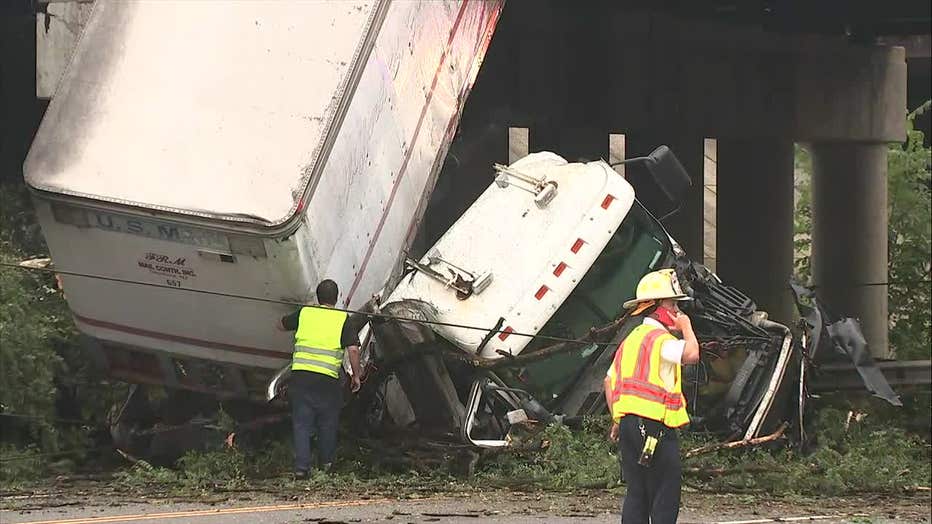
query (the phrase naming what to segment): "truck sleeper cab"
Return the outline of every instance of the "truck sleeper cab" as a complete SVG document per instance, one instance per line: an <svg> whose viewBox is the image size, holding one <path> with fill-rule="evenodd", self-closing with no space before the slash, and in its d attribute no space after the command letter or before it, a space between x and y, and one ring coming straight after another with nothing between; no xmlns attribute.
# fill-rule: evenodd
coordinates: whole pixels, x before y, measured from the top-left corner
<svg viewBox="0 0 932 524"><path fill-rule="evenodd" d="M387 369L382 393L391 421L403 426L414 423L442 434L461 428L463 439L480 447L516 446L517 437L510 432L528 418L549 422L570 416L602 413L602 379L620 340L636 323L624 317L623 302L633 297L640 277L654 269L689 263L659 222L635 199L633 187L604 162L570 163L551 152L533 153L509 166L496 166L496 180L419 261L409 261L410 269L385 302L383 313L443 323L428 326L392 321L373 326L380 357L396 363ZM763 390L768 384L777 390L787 367L790 336L780 331L772 343L763 327L763 357L747 402L747 414L755 417L754 432L760 428L774 398ZM704 268L703 274L714 286L721 283Z"/></svg>
<svg viewBox="0 0 932 524"><path fill-rule="evenodd" d="M374 328L379 349L396 357L405 351L418 352L424 344L442 346L444 356L454 351L481 370L475 374L449 359L445 370L434 358L429 364L405 364L406 368L422 365L421 373L399 368L398 381L413 392L401 412L415 412L415 418L436 418L436 412L451 413L450 425L465 423L473 380L491 369L497 384L526 391L543 406L552 410L573 387L577 376L606 349L604 345L581 344L553 352L556 342L530 334L582 341L595 329L612 325L622 314L622 303L632 297L640 276L673 260L674 246L664 229L635 199L633 187L604 162L570 163L553 153L540 151L507 166L497 166L496 180L419 261L409 261L410 269L386 300L383 311L470 326L487 326L491 331L443 325L432 326L433 342L405 343L389 327ZM433 395L432 401L424 399L425 380L437 388L457 390L457 395ZM520 398L502 393L501 398L518 410ZM593 341L606 342L611 338L607 331Z"/></svg>

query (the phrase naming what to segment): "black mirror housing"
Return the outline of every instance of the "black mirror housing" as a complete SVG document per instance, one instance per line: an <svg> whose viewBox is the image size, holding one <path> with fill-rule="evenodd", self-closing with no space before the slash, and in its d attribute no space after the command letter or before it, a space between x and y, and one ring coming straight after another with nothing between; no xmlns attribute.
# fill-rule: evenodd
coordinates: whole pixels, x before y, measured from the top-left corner
<svg viewBox="0 0 932 524"><path fill-rule="evenodd" d="M661 145L645 158L644 163L653 178L668 199L675 204L682 202L692 185L690 177L678 159L669 147Z"/></svg>

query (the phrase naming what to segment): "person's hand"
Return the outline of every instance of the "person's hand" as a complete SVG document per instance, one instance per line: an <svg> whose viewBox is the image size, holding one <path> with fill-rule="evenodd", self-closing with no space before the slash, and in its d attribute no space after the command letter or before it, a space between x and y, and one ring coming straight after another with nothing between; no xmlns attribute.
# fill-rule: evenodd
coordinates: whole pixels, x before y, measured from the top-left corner
<svg viewBox="0 0 932 524"><path fill-rule="evenodd" d="M677 330L681 332L685 332L692 329L691 322L690 318L684 313L679 313L674 320L674 326Z"/></svg>
<svg viewBox="0 0 932 524"><path fill-rule="evenodd" d="M359 391L361 387L361 380L359 375L358 374L354 374L351 378L351 390L354 394L355 393Z"/></svg>
<svg viewBox="0 0 932 524"><path fill-rule="evenodd" d="M609 437L610 441L615 442L617 442L619 438L619 424L617 423L613 423L610 430Z"/></svg>

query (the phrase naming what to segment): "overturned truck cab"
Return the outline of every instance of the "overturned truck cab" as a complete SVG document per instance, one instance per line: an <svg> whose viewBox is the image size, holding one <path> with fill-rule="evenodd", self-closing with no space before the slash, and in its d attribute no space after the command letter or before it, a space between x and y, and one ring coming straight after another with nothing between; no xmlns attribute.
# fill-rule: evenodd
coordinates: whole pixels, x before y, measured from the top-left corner
<svg viewBox="0 0 932 524"><path fill-rule="evenodd" d="M496 180L420 260L408 260L406 272L380 307L381 318L373 318L370 355L381 370L364 400L367 426L371 431L414 430L422 437L462 439L472 445L489 448L527 445L534 428L558 421L570 425L584 416L606 414L602 382L619 342L641 321L627 316L622 304L632 297L643 274L664 267L674 267L686 291L694 300L685 305L703 348L701 363L686 368L683 380L693 427L715 432L725 439L750 439L788 424L803 434L805 337L795 339L788 327L770 320L744 293L726 285L703 265L691 262L657 219L639 203L631 185L605 162L571 163L551 152L531 154L509 166L496 165ZM662 147L643 160L669 198L675 197L685 173L670 149Z"/></svg>

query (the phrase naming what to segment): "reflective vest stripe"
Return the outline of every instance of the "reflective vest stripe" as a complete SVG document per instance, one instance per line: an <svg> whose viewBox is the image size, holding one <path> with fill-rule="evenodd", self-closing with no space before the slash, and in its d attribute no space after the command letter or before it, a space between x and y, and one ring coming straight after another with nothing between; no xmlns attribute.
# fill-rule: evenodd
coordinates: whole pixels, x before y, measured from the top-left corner
<svg viewBox="0 0 932 524"><path fill-rule="evenodd" d="M331 372L338 373L341 366L341 364L335 364L318 360L300 358L296 356L293 360L293 364L314 366L319 367Z"/></svg>
<svg viewBox="0 0 932 524"><path fill-rule="evenodd" d="M626 379L622 381L622 390L629 389L640 391L653 395L662 399L666 396L667 392L662 388L652 384L634 379Z"/></svg>
<svg viewBox="0 0 932 524"><path fill-rule="evenodd" d="M332 378L339 378L339 371L342 366L344 351L341 344L341 334L347 318L346 313L323 307L303 307L299 314L298 328L295 334L295 343L291 370L306 371L323 374Z"/></svg>
<svg viewBox="0 0 932 524"><path fill-rule="evenodd" d="M646 335L643 342L640 345L638 358L634 376L637 380L644 381L649 380L650 368L650 362L655 343L658 338L667 333L663 330L659 329L655 329Z"/></svg>
<svg viewBox="0 0 932 524"><path fill-rule="evenodd" d="M668 409L679 409L683 404L683 398L681 394L677 393L670 393L654 385L631 380L626 380L622 382L620 390L621 394L627 394L635 396L642 399L665 404Z"/></svg>
<svg viewBox="0 0 932 524"><path fill-rule="evenodd" d="M616 352L610 373L611 383L612 416L615 421L626 415L635 415L658 421L673 429L689 423L685 400L681 391L681 371L679 365L674 365L674 380L672 384L665 384L659 373L663 364L662 357L662 345L673 338L665 329L648 325L642 325L634 329L622 343Z"/></svg>
<svg viewBox="0 0 932 524"><path fill-rule="evenodd" d="M663 403L666 399L665 395L657 392L651 389L646 388L641 385L628 382L622 384L621 389L621 394L632 395L650 401Z"/></svg>
<svg viewBox="0 0 932 524"><path fill-rule="evenodd" d="M335 356L330 355L326 356L318 355L310 353L302 352L295 352L293 355L293 360L303 359L304 360L310 360L329 363L333 364L338 365L342 363L342 354L339 358Z"/></svg>
<svg viewBox="0 0 932 524"><path fill-rule="evenodd" d="M344 350L342 348L338 349L331 349L313 348L297 345L295 347L295 353L305 353L327 357L342 360Z"/></svg>
<svg viewBox="0 0 932 524"><path fill-rule="evenodd" d="M614 363L614 380L612 392L612 402L613 404L618 401L621 393L621 385L623 384L622 375L622 353L624 344L622 342L616 352Z"/></svg>
<svg viewBox="0 0 932 524"><path fill-rule="evenodd" d="M616 352L613 363L614 369L614 377L612 386L612 401L613 405L619 400L621 393L621 387L624 381L622 363L625 358L625 351L631 352L635 344L640 347L643 340L643 326L639 326L626 337L619 346Z"/></svg>
<svg viewBox="0 0 932 524"><path fill-rule="evenodd" d="M619 389L622 382L622 366L621 368L622 359L623 343L619 345L613 361L614 375L613 401L617 400Z"/></svg>
<svg viewBox="0 0 932 524"><path fill-rule="evenodd" d="M298 371L318 373L337 380L339 377L338 371L334 371L331 369L313 364L296 364L292 363L292 371Z"/></svg>
<svg viewBox="0 0 932 524"><path fill-rule="evenodd" d="M664 330L657 328L648 332L640 341L630 335L631 339L630 344L638 343L638 358L634 374L634 378L642 383L649 384L650 360L654 346L658 338L666 333ZM613 402L618 400L621 393L621 387L624 382L622 379L622 355L620 354L623 350L625 345L629 345L628 350L632 350L627 339L620 344L616 354L614 362L615 386L613 389Z"/></svg>

